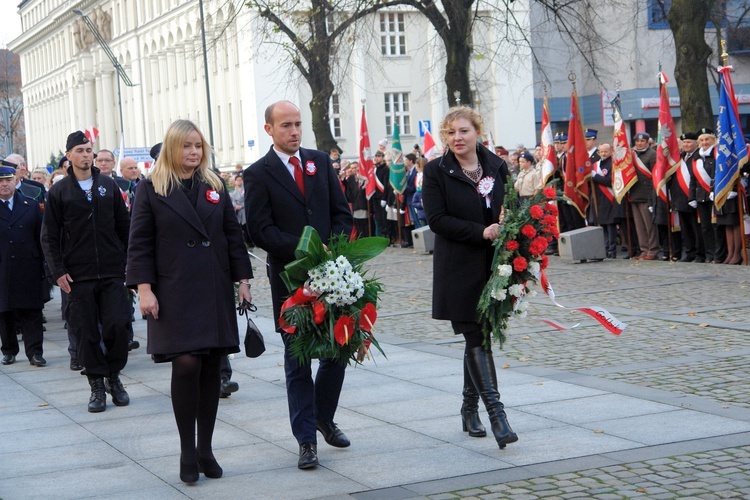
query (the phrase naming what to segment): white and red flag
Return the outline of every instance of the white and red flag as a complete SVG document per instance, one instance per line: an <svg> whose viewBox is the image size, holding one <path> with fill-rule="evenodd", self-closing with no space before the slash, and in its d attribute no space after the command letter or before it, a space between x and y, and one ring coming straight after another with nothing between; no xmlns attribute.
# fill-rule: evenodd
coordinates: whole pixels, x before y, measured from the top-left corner
<svg viewBox="0 0 750 500"><path fill-rule="evenodd" d="M83 130L84 135L85 135L92 144L97 140L99 134L99 130L94 126L91 126Z"/></svg>
<svg viewBox="0 0 750 500"><path fill-rule="evenodd" d="M629 142L625 125L621 115L619 96L612 101L613 110L614 134L612 148L613 152L612 159L612 188L618 203L621 203L623 198L628 191L637 181L637 176L633 154L629 147Z"/></svg>
<svg viewBox="0 0 750 500"><path fill-rule="evenodd" d="M652 173L652 180L655 191L664 202L668 201L666 184L668 180L679 168L681 159L675 128L669 105L669 97L666 85L668 79L662 71L659 75L660 81L660 101L656 161Z"/></svg>
<svg viewBox="0 0 750 500"><path fill-rule="evenodd" d="M437 150L435 142L429 130L425 128L424 143L424 157L428 159L432 156L438 156L439 154Z"/></svg>
<svg viewBox="0 0 750 500"><path fill-rule="evenodd" d="M359 174L367 178L367 183L365 187L366 199L370 199L376 188L376 178L372 152L370 148L370 143L366 119L365 108L363 104L361 122L359 152L360 159L359 164Z"/></svg>
<svg viewBox="0 0 750 500"><path fill-rule="evenodd" d="M543 102L543 107L541 129L541 142L543 150L543 157L541 170L542 176L542 184L547 184L554 173L556 166L556 152L554 148L554 140L549 117L548 100L545 94Z"/></svg>

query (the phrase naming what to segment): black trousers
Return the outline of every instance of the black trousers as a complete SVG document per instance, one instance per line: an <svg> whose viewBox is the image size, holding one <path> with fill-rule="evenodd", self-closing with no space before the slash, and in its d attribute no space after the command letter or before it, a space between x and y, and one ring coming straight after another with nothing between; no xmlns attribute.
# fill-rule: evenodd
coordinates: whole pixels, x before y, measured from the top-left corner
<svg viewBox="0 0 750 500"><path fill-rule="evenodd" d="M76 339L78 347L78 360L84 368L86 375L96 377L109 377L119 373L127 365L130 316L130 298L122 279L114 278L71 282L71 291L68 295L68 324ZM101 333L98 325L101 320Z"/></svg>
<svg viewBox="0 0 750 500"><path fill-rule="evenodd" d="M692 259L695 258L705 259L706 254L698 223L696 212L687 212L679 211L679 216L683 242L685 250L685 257Z"/></svg>
<svg viewBox="0 0 750 500"><path fill-rule="evenodd" d="M725 232L723 228L711 222L711 217L713 204L712 200L707 202L698 202L697 212L700 218L700 228L706 255L706 261L723 261L727 255L727 249Z"/></svg>
<svg viewBox="0 0 750 500"><path fill-rule="evenodd" d="M284 363L290 421L293 433L299 444L308 443L317 443L316 434L316 418L325 422L333 421L338 404L340 394L343 384L346 366L332 359L320 359L317 373L313 382L311 364L302 365L290 354L288 346L289 335L281 334L285 344Z"/></svg>
<svg viewBox="0 0 750 500"><path fill-rule="evenodd" d="M21 325L23 332L23 339L26 356L30 359L35 355L43 355L43 330L42 309L17 309L0 313L0 340L2 343L2 351L3 355L11 355L16 356L19 352L19 345L14 325Z"/></svg>

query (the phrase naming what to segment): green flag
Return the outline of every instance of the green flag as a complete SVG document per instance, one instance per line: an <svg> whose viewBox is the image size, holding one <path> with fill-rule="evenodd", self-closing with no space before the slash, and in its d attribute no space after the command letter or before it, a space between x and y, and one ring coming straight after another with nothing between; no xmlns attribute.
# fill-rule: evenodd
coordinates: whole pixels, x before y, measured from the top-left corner
<svg viewBox="0 0 750 500"><path fill-rule="evenodd" d="M401 144L399 134L399 126L397 122L394 125L392 147L392 161L390 169L390 176L389 180L392 187L398 194L402 194L406 186L406 180L405 169Z"/></svg>

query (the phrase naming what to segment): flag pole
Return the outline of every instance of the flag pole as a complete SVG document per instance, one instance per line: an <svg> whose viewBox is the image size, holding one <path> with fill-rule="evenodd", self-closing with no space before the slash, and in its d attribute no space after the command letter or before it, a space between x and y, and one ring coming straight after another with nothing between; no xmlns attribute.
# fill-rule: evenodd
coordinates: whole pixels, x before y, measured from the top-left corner
<svg viewBox="0 0 750 500"><path fill-rule="evenodd" d="M748 266L748 258L747 247L745 242L744 221L744 213L745 215L744 205L746 198L743 187L740 181L740 177L739 175L736 181L735 188L738 194L738 212L742 253L743 261L743 265ZM724 67L728 66L728 59L729 55L726 46L726 40L721 39L722 52L720 56L722 63ZM734 100L736 96L729 96Z"/></svg>
<svg viewBox="0 0 750 500"><path fill-rule="evenodd" d="M670 193L668 189L666 189L666 199L665 203L667 208L666 212L667 228L667 236L670 260L672 259L674 252L672 243L673 231L673 227L671 217L671 212ZM662 68L661 61L658 61L658 72L659 86L660 98L663 85L661 76ZM656 211L658 207L659 192L656 192L656 200L657 206L653 207L655 211L654 216L656 216Z"/></svg>

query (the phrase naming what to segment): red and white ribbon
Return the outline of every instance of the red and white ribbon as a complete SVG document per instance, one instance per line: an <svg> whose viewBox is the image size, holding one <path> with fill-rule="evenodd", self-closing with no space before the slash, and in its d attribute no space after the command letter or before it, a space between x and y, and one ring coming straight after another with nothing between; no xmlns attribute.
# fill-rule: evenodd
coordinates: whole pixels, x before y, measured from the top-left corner
<svg viewBox="0 0 750 500"><path fill-rule="evenodd" d="M615 335L620 335L628 325L620 321L605 309L599 306L567 307L556 301L554 291L551 286L545 272L541 270L540 280L540 284L542 288L554 304L559 307L568 310L576 310L584 313L590 316L598 322L611 333ZM578 327L581 323L568 327L550 320L543 319L542 321L559 330L566 330Z"/></svg>

